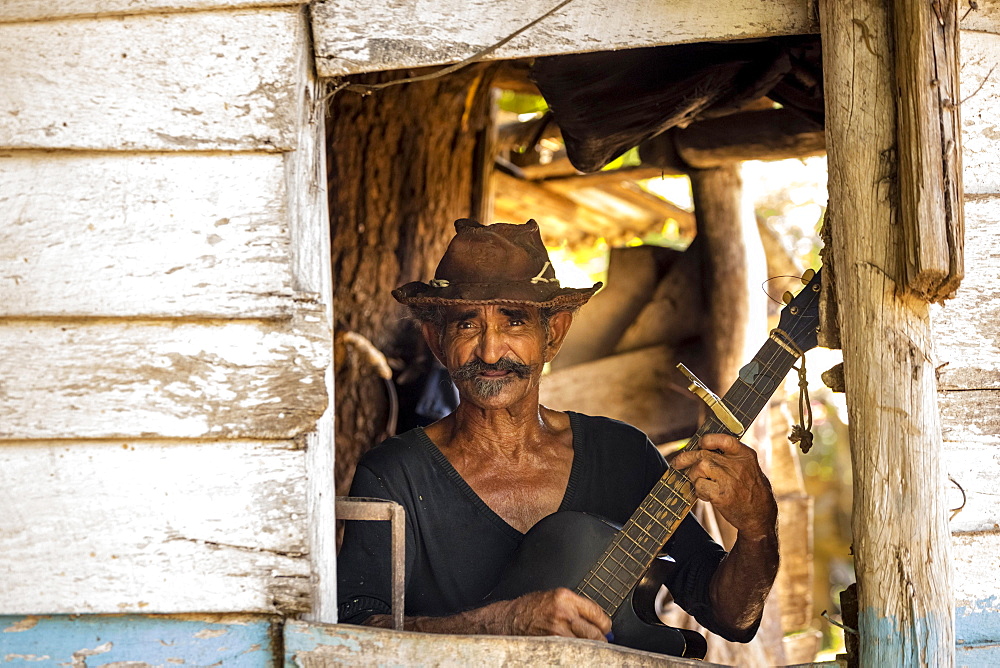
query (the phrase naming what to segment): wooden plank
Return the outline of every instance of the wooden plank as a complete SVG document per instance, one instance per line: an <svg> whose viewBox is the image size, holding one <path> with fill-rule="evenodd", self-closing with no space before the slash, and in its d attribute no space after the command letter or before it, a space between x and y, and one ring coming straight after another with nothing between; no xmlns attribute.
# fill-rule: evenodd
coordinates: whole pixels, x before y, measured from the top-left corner
<svg viewBox="0 0 1000 668"><path fill-rule="evenodd" d="M0 519L0 572L4 572L0 614L165 612L299 612L308 605L310 571L306 520L304 452L293 442L185 442L122 440L99 442L9 442L0 444L0 504L5 510Z"/></svg>
<svg viewBox="0 0 1000 668"><path fill-rule="evenodd" d="M316 42L317 66L320 76L329 77L367 71L416 67L460 61L493 44L555 7L559 3L534 0L516 0L500 3L489 0L451 0L433 3L387 0L358 3L351 0L328 0L314 3L312 17ZM576 0L489 55L490 59L505 59L705 41L749 38L815 32L818 28L814 14L805 0L780 0L764 3L753 0L737 0L706 13L702 4L693 0L673 0L668 7L654 0L626 0L610 5L600 0Z"/></svg>
<svg viewBox="0 0 1000 668"><path fill-rule="evenodd" d="M609 417L626 422L642 430L657 444L690 436L697 428L701 403L686 391L686 382L674 366L680 360L697 373L701 372L698 356L690 352L678 353L667 346L657 346L608 357L553 372L541 378L540 403L557 410L570 410Z"/></svg>
<svg viewBox="0 0 1000 668"><path fill-rule="evenodd" d="M322 305L322 328L327 357L332 359L333 291L329 210L326 167L325 104L319 83L313 75L311 55L303 52L299 62L301 80L305 81L296 151L285 155L287 190L291 199L288 219L292 254L291 266L295 288L305 293L317 295ZM311 570L311 606L306 617L313 622L337 622L336 576L337 524L334 501L336 495L334 421L334 402L330 401L315 427L305 438L306 448L308 517ZM334 397L334 380L333 365L327 365L323 376L326 397Z"/></svg>
<svg viewBox="0 0 1000 668"><path fill-rule="evenodd" d="M177 617L146 615L86 615L76 616L55 615L51 616L0 617L0 644L3 648L0 666L85 666L87 661L104 666L154 666L187 665L196 666L279 665L273 640L276 626L272 618L248 615L209 615Z"/></svg>
<svg viewBox="0 0 1000 668"><path fill-rule="evenodd" d="M621 337L650 299L658 283L681 254L671 249L649 246L610 249L607 284L574 318L574 323L551 367L553 371L598 359L613 353Z"/></svg>
<svg viewBox="0 0 1000 668"><path fill-rule="evenodd" d="M40 21L69 18L89 18L101 16L210 10L215 9L241 9L255 7L271 7L283 5L296 5L307 4L302 0L63 0L57 4L43 0L6 0L0 6L0 23Z"/></svg>
<svg viewBox="0 0 1000 668"><path fill-rule="evenodd" d="M323 380L328 361L328 328L317 315L315 321L280 327L259 321L186 323L100 321L89 323L33 321L7 321L0 329L0 439L164 437L189 438L289 438L314 429L328 402Z"/></svg>
<svg viewBox="0 0 1000 668"><path fill-rule="evenodd" d="M686 340L703 334L705 309L701 278L702 256L700 249L704 241L696 239L678 260L652 293L648 302L621 336L614 351L621 353L664 343L675 346Z"/></svg>
<svg viewBox="0 0 1000 668"><path fill-rule="evenodd" d="M974 32L963 30L960 36L961 48L960 77L961 90L962 150L964 190L965 194L1000 193L1000 151L997 147L997 138L1000 133L1000 70L997 65L1000 60L1000 35Z"/></svg>
<svg viewBox="0 0 1000 668"><path fill-rule="evenodd" d="M955 604L961 616L967 617L974 612L987 612L990 616L991 628L987 634L980 630L978 635L966 631L961 638L968 642L1000 641L1000 626L997 615L1000 610L1000 569L997 555L1000 555L1000 531L995 530L988 532L976 532L953 535L951 539L954 595Z"/></svg>
<svg viewBox="0 0 1000 668"><path fill-rule="evenodd" d="M417 633L348 625L326 625L289 621L284 628L285 665L303 668L326 668L336 666L382 665L431 665L443 668L457 668L465 666L503 666L513 668L530 668L536 666L577 666L624 665L642 668L706 667L714 664L650 653L600 642L557 637L524 637Z"/></svg>
<svg viewBox="0 0 1000 668"><path fill-rule="evenodd" d="M939 390L1000 390L1000 346L996 345L1000 337L1000 284L996 279L1000 269L1000 247L996 242L996 221L1000 220L1000 195L968 197L965 206L966 228L965 244L968 266L972 268L955 297L944 305L933 309L934 342Z"/></svg>
<svg viewBox="0 0 1000 668"><path fill-rule="evenodd" d="M15 152L0 156L0 221L0 289L0 316L56 316L245 317L286 318L315 301L313 294L293 291L283 156L262 154L92 154Z"/></svg>
<svg viewBox="0 0 1000 668"><path fill-rule="evenodd" d="M836 226L832 249L838 272L836 284L854 474L854 563L858 579L860 665L952 665L954 661L954 604L951 591L950 552L940 430L928 305L921 299L906 296L906 286L899 283L902 236L895 214L899 204L890 183L896 171L895 88L893 81L890 27L886 4L880 0L820 0L830 197L829 213Z"/></svg>
<svg viewBox="0 0 1000 668"><path fill-rule="evenodd" d="M958 13L960 20L960 26L963 31L979 31L1000 34L1000 3L996 0L978 0L973 8L972 3L964 2L960 4Z"/></svg>
<svg viewBox="0 0 1000 668"><path fill-rule="evenodd" d="M307 48L304 18L297 8L150 15L0 25L0 68L5 78L5 95L0 107L0 148L191 151L196 150L289 150L295 147L302 83L296 79L300 53Z"/></svg>
<svg viewBox="0 0 1000 668"><path fill-rule="evenodd" d="M949 443L976 443L1000 446L1000 416L996 409L1000 395L1000 390L994 389L977 390L945 391L938 393L942 419L942 432L944 440Z"/></svg>
<svg viewBox="0 0 1000 668"><path fill-rule="evenodd" d="M957 0L939 0L933 5L922 0L893 0L890 4L893 44L898 164L899 216L904 232L902 248L903 254L904 284L928 301L937 302L950 297L958 287L964 274L961 164L960 159L961 135L958 104L959 99Z"/></svg>
<svg viewBox="0 0 1000 668"><path fill-rule="evenodd" d="M497 170L494 174L495 197L494 222L523 223L529 218L535 218L547 236L559 236L572 244L584 239L601 237L615 238L619 231L619 226L614 218L603 213L589 208L537 182L521 180Z"/></svg>
<svg viewBox="0 0 1000 668"><path fill-rule="evenodd" d="M1000 507L996 504L1000 494L1000 434L994 434L987 438L981 434L972 439L959 442L950 441L956 434L946 428L945 433L946 470L948 475L947 486L947 506L952 513L949 525L952 533L961 532L992 531L1000 530ZM998 420L991 416L994 428Z"/></svg>

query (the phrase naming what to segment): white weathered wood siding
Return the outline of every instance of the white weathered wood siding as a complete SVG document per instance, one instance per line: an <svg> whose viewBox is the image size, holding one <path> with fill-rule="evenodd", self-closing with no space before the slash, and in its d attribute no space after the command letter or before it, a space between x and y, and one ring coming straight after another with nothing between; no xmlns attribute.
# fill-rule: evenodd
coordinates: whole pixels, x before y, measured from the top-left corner
<svg viewBox="0 0 1000 668"><path fill-rule="evenodd" d="M964 19L961 37L962 135L965 191L965 277L956 297L933 311L943 441L945 446L949 507L956 508L965 503L951 521L959 665L987 665L1000 657L1000 452L1000 244L1000 32L1000 8L994 3L980 3L981 9Z"/></svg>
<svg viewBox="0 0 1000 668"><path fill-rule="evenodd" d="M495 43L557 6L559 0L442 0L436 3L413 0L317 0L312 6L317 68L320 76L332 77L361 72L426 66L460 61ZM819 32L813 4L807 0L734 0L713 5L710 12L700 0L623 0L612 3L601 0L575 0L487 56L491 59L517 58L695 42L750 38Z"/></svg>
<svg viewBox="0 0 1000 668"><path fill-rule="evenodd" d="M15 0L0 7L0 422L0 614L166 612L304 612L332 594L332 577L316 580L313 560L331 560L318 537L332 531L332 517L315 500L326 494L332 511L332 442L317 431L328 405L330 356L329 269L321 111L305 10L299 3L205 0L77 0L61 3ZM329 468L328 476L308 470L314 460Z"/></svg>

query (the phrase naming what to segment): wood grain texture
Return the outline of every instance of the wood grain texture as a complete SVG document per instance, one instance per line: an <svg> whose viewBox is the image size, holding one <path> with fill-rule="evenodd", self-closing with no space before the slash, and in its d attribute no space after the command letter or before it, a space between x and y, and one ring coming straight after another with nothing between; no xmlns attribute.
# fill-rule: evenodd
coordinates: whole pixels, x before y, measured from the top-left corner
<svg viewBox="0 0 1000 668"><path fill-rule="evenodd" d="M49 667L94 665L137 668L178 665L199 666L221 665L225 666L280 665L276 640L279 629L273 617L264 615L208 614L179 617L160 615L78 615L0 616L0 644L4 648L0 663L10 668L28 666Z"/></svg>
<svg viewBox="0 0 1000 668"><path fill-rule="evenodd" d="M666 344L608 357L556 371L541 378L540 403L557 410L570 410L619 419L645 432L656 444L690 436L698 426L700 402L686 391L686 382L674 365L681 360L699 374L699 366L688 357L677 359L676 352Z"/></svg>
<svg viewBox="0 0 1000 668"><path fill-rule="evenodd" d="M179 438L289 438L314 429L328 402L323 379L328 362L328 326L317 316L309 316L315 321L284 327L259 321L190 323L100 321L87 323L35 321L7 321L0 329L0 439L16 439L164 437Z"/></svg>
<svg viewBox="0 0 1000 668"><path fill-rule="evenodd" d="M960 36L961 48L960 76L961 82L961 110L964 192L968 194L1000 193L1000 151L997 147L1000 136L1000 83L1000 34L978 33L963 30Z"/></svg>
<svg viewBox="0 0 1000 668"><path fill-rule="evenodd" d="M308 606L309 590L308 536L306 523L304 451L292 442L176 442L123 440L102 442L7 442L0 445L0 567L0 614L123 612L293 612Z"/></svg>
<svg viewBox="0 0 1000 668"><path fill-rule="evenodd" d="M1000 252L1000 247L997 243L997 224L1000 219L1000 195L969 197L965 206L966 228L965 244L968 266L972 269L953 299L943 306L932 309L935 355L937 359L938 388L942 390L1000 390Z"/></svg>
<svg viewBox="0 0 1000 668"><path fill-rule="evenodd" d="M301 668L322 668L382 664L388 656L393 665L431 665L443 668L456 668L464 666L502 666L514 668L530 668L536 666L581 666L618 665L639 668L675 668L705 666L703 662L651 653L594 641L555 637L530 637L436 634L396 631L349 625L324 625L290 621L285 624L284 635L285 665Z"/></svg>
<svg viewBox="0 0 1000 668"><path fill-rule="evenodd" d="M904 283L929 301L937 302L950 297L958 287L964 274L963 243L960 107L958 63L959 57L956 0L941 0L933 4L919 0L894 0L890 5L894 61L897 117L896 122L900 202L899 215L904 231Z"/></svg>
<svg viewBox="0 0 1000 668"><path fill-rule="evenodd" d="M982 610L984 602L989 602L986 609L993 613L1000 612L1000 530L954 535L952 539L953 565L955 574L954 579L954 593L956 606L960 609L964 607ZM992 635L993 641L1000 641L1000 627Z"/></svg>
<svg viewBox="0 0 1000 668"><path fill-rule="evenodd" d="M292 257L291 267L295 289L317 295L323 306L325 346L332 346L333 298L329 205L326 180L325 104L319 84L313 74L311 54L302 52L299 59L300 77L304 82L297 150L285 155L287 190L290 202L289 217ZM336 579L337 530L335 507L336 486L335 469L334 405L330 402L316 424L315 429L306 435L306 468L308 476L307 491L311 573L311 604L307 618L314 622L337 622ZM323 374L325 396L334 397L334 366L328 365Z"/></svg>
<svg viewBox="0 0 1000 668"><path fill-rule="evenodd" d="M99 154L19 152L0 155L0 292L0 316L288 317L299 308L316 308L314 294L293 291L284 157L270 154Z"/></svg>
<svg viewBox="0 0 1000 668"><path fill-rule="evenodd" d="M0 71L4 71L5 93L0 106L0 148L142 150L243 150L276 151L294 149L302 83L297 78L300 52L307 48L303 14L296 8L149 15L0 25Z"/></svg>
<svg viewBox="0 0 1000 668"><path fill-rule="evenodd" d="M0 23L39 21L70 18L88 18L100 16L197 11L219 9L239 9L255 7L271 7L283 5L289 6L307 4L302 0L63 0L57 3L48 2L44 0L6 0L0 6Z"/></svg>
<svg viewBox="0 0 1000 668"><path fill-rule="evenodd" d="M499 3L489 0L450 0L434 3L386 0L358 3L351 0L321 0L313 4L312 18L316 40L317 66L320 76L329 77L367 71L416 67L459 61L494 43L558 5L557 1L521 0ZM489 55L493 60L715 40L735 39L816 32L818 26L806 0L740 0L706 10L703 4L694 0L673 0L666 5L656 0L627 0L612 4L596 0L577 0Z"/></svg>
<svg viewBox="0 0 1000 668"><path fill-rule="evenodd" d="M970 438L958 442L945 441L947 481L947 504L952 515L949 525L953 534L986 531L1000 531L1000 508L997 503L1000 493L1000 478L996 475L1000 468L1000 434L969 434ZM992 418L993 426L996 432L996 418ZM945 439L956 434L946 432ZM983 559L989 559L996 555L984 555Z"/></svg>
<svg viewBox="0 0 1000 668"><path fill-rule="evenodd" d="M979 31L1000 34L1000 0L979 0L973 4L977 6L972 10L971 5L967 0L960 3L958 14L960 21L960 28L964 31Z"/></svg>
<svg viewBox="0 0 1000 668"><path fill-rule="evenodd" d="M894 88L887 7L881 0L857 0L851 3L820 0L831 218L837 226L832 245L837 268L836 286L844 361L854 478L853 543L859 590L860 666L952 665L954 661L954 613L950 572L950 541L928 306L922 299L909 296L898 282L903 241L897 216L899 203L891 182L897 167L893 149L896 141Z"/></svg>

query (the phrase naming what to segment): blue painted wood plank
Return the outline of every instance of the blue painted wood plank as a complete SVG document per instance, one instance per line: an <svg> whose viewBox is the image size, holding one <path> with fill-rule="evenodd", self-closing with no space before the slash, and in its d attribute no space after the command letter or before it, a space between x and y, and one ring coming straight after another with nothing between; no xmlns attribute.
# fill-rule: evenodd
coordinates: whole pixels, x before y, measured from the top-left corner
<svg viewBox="0 0 1000 668"><path fill-rule="evenodd" d="M956 638L959 645L968 644L1000 644L1000 597L993 596L979 600L968 606L959 606L956 610Z"/></svg>
<svg viewBox="0 0 1000 668"><path fill-rule="evenodd" d="M995 668L1000 665L1000 644L994 644L990 645L958 645L956 653L956 664L957 668Z"/></svg>
<svg viewBox="0 0 1000 668"><path fill-rule="evenodd" d="M275 666L273 639L276 623L270 618L257 616L231 617L220 621L218 616L205 617L216 621L148 615L58 615L54 616L0 616L0 668L54 668L68 666L99 666L124 662L135 662L134 666L222 666L226 668L259 668Z"/></svg>

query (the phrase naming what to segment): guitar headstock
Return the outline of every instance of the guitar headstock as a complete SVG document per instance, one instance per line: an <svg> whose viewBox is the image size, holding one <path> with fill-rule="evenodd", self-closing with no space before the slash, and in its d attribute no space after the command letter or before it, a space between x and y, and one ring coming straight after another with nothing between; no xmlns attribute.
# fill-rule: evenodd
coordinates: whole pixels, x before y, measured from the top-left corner
<svg viewBox="0 0 1000 668"><path fill-rule="evenodd" d="M822 268L809 276L812 270L808 270L802 280L807 282L804 288L795 296L788 299L791 293L786 293L786 306L780 313L778 327L785 332L800 350L804 352L817 346L817 333L819 322L819 308Z"/></svg>

